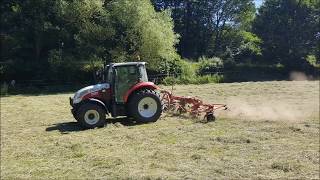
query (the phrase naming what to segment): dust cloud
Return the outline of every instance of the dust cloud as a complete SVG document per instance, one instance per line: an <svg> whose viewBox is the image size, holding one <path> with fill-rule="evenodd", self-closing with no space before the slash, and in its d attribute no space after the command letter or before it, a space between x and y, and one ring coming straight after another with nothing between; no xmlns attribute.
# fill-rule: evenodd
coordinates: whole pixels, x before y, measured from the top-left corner
<svg viewBox="0 0 320 180"><path fill-rule="evenodd" d="M238 99L237 100L233 99L233 100L228 101L229 110L220 115L228 118L232 118L252 120L259 120L282 121L292 121L297 122L306 120L306 118L311 117L317 110L313 108L309 109L304 109L302 110L295 106L289 103L283 102L269 102L265 101L257 104L250 104L242 100Z"/></svg>
<svg viewBox="0 0 320 180"><path fill-rule="evenodd" d="M305 73L301 72L294 71L290 73L289 79L293 81L301 81L312 80L315 79L311 76L307 76Z"/></svg>

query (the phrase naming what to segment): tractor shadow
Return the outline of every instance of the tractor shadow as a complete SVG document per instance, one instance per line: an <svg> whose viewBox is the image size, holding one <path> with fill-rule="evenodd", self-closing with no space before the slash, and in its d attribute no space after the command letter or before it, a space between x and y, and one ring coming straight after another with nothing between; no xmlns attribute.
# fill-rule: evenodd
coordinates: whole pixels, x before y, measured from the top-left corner
<svg viewBox="0 0 320 180"><path fill-rule="evenodd" d="M68 134L70 132L74 132L81 131L85 130L80 126L79 126L77 122L66 122L62 123L59 123L53 124L49 127L46 128L46 131L50 132L51 131L59 131L63 134Z"/></svg>
<svg viewBox="0 0 320 180"><path fill-rule="evenodd" d="M66 122L53 124L49 127L48 127L44 130L48 132L53 131L58 131L62 133L63 134L68 134L71 132L76 132L88 130L83 128L76 122L74 121L72 122ZM127 118L118 118L114 119L107 119L106 121L106 125L105 127L109 125L119 126L134 126L141 125L144 123L139 123Z"/></svg>

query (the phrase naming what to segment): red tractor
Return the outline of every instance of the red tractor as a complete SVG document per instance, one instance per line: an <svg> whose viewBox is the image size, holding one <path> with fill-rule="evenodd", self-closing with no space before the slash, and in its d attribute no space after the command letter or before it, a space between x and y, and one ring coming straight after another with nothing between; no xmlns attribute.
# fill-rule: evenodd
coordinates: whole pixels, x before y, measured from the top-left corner
<svg viewBox="0 0 320 180"><path fill-rule="evenodd" d="M144 62L132 62L128 63L113 63L106 66L102 72L102 83L86 87L76 92L73 98L70 97L70 105L73 107L71 111L74 117L83 128L90 128L101 127L105 125L106 121L106 116L110 116L114 117L125 116L132 118L139 122L145 123L157 121L161 115L162 111L162 105L158 94L155 90L160 89L153 83L148 81L146 69Z"/></svg>

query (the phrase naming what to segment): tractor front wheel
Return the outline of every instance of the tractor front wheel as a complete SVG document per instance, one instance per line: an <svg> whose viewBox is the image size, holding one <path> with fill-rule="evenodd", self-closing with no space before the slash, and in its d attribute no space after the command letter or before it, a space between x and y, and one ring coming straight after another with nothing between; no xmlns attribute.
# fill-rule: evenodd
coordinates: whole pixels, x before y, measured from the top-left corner
<svg viewBox="0 0 320 180"><path fill-rule="evenodd" d="M106 118L106 114L104 109L100 106L95 104L87 103L88 104L84 104L79 108L78 113L78 121L81 126L87 129L91 129L97 127L103 127L105 124Z"/></svg>
<svg viewBox="0 0 320 180"><path fill-rule="evenodd" d="M158 95L155 91L151 90L142 90L144 91L140 91L132 96L129 101L128 108L129 111L131 116L138 122L147 123L152 122L156 122L159 118L161 115L162 111L162 107L160 99Z"/></svg>

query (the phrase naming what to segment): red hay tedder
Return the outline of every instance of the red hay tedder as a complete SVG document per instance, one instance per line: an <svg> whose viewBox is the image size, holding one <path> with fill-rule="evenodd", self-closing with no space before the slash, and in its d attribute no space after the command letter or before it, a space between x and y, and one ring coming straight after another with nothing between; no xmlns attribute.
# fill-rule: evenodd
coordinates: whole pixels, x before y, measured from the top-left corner
<svg viewBox="0 0 320 180"><path fill-rule="evenodd" d="M209 121L213 121L215 120L214 111L220 109L226 110L227 108L228 107L224 104L207 104L205 103L201 100L195 97L178 96L174 96L173 93L166 90L161 90L161 100L163 104L163 111L169 111L176 112L180 114L187 113L194 117L198 117L199 116L204 115L204 119L206 119L209 123Z"/></svg>

